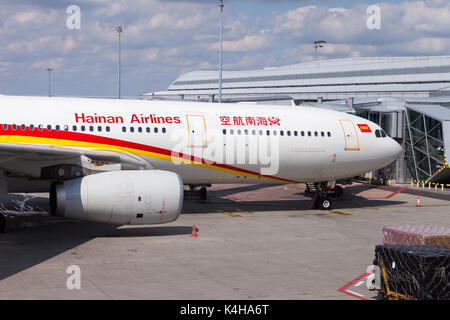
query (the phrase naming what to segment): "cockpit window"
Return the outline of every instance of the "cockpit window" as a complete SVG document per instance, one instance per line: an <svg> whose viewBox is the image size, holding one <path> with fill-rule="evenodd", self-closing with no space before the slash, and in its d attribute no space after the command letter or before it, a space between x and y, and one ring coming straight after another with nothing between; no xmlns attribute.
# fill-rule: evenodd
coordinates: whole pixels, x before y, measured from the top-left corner
<svg viewBox="0 0 450 320"><path fill-rule="evenodd" d="M380 138L381 137L381 133L380 130L376 129L378 130L375 130L375 134L377 138Z"/></svg>
<svg viewBox="0 0 450 320"><path fill-rule="evenodd" d="M387 137L387 135L384 130L381 130L381 134L383 138Z"/></svg>

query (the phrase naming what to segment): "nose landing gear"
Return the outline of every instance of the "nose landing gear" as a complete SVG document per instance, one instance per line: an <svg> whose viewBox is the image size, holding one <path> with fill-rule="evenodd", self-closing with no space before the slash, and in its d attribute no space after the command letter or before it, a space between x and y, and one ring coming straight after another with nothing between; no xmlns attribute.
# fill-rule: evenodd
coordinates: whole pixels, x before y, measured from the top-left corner
<svg viewBox="0 0 450 320"><path fill-rule="evenodd" d="M306 194L310 194L314 192L313 202L312 207L314 209L329 210L333 207L333 202L332 197L340 198L343 194L343 187L335 185L336 181L331 181L329 182L324 182L311 184L307 184L307 188L305 192ZM313 188L310 186L313 185Z"/></svg>

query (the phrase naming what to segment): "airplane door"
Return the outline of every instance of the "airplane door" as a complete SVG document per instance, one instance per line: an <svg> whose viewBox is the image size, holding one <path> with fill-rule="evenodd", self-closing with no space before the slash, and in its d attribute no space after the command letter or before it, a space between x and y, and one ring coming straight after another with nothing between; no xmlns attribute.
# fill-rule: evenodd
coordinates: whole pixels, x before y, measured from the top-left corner
<svg viewBox="0 0 450 320"><path fill-rule="evenodd" d="M205 119L203 115L187 115L188 133L188 143L190 147L195 148L206 148L207 146L206 123Z"/></svg>
<svg viewBox="0 0 450 320"><path fill-rule="evenodd" d="M340 123L342 127L344 132L345 144L345 150L359 150L359 140L356 129L352 121L350 120L340 120Z"/></svg>

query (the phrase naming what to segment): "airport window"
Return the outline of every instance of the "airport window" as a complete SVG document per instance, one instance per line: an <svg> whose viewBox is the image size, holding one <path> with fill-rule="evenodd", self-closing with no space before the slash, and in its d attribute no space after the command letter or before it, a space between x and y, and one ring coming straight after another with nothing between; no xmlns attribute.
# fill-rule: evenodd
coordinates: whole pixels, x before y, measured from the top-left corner
<svg viewBox="0 0 450 320"><path fill-rule="evenodd" d="M98 132L102 132L102 127L100 126L98 126L97 130L98 128Z"/></svg>
<svg viewBox="0 0 450 320"><path fill-rule="evenodd" d="M165 133L166 133L166 128L162 128L162 132Z"/></svg>
<svg viewBox="0 0 450 320"><path fill-rule="evenodd" d="M124 132L126 132L126 127L122 127L122 132L126 133Z"/></svg>
<svg viewBox="0 0 450 320"><path fill-rule="evenodd" d="M134 133L134 127L130 127L130 132Z"/></svg>
<svg viewBox="0 0 450 320"><path fill-rule="evenodd" d="M155 133L158 133L158 128L155 127L154 130Z"/></svg>
<svg viewBox="0 0 450 320"><path fill-rule="evenodd" d="M86 127L85 126L81 126L81 131L83 131L83 133L86 129Z"/></svg>

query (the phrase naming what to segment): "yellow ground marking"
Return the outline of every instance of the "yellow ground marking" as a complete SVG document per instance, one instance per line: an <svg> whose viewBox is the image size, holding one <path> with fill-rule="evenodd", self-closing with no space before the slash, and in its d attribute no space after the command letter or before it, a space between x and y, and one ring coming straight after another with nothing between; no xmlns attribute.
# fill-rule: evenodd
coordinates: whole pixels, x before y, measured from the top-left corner
<svg viewBox="0 0 450 320"><path fill-rule="evenodd" d="M224 212L225 215L229 217L235 218L236 217L245 217L244 215L231 213L227 212Z"/></svg>
<svg viewBox="0 0 450 320"><path fill-rule="evenodd" d="M331 210L326 210L327 213L338 214L338 215L347 216L356 216L353 214L341 211Z"/></svg>

